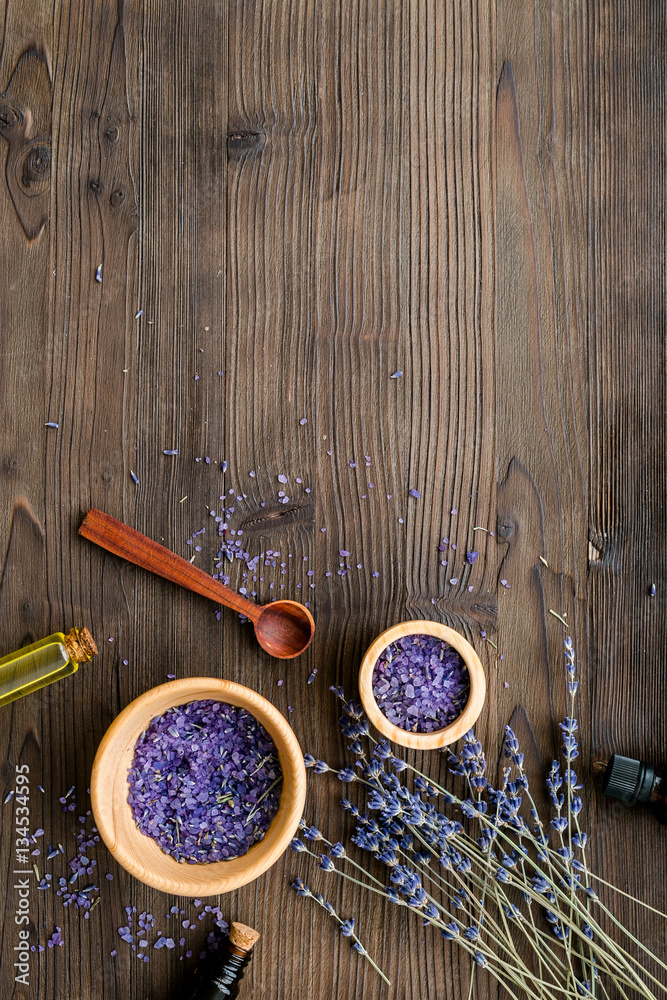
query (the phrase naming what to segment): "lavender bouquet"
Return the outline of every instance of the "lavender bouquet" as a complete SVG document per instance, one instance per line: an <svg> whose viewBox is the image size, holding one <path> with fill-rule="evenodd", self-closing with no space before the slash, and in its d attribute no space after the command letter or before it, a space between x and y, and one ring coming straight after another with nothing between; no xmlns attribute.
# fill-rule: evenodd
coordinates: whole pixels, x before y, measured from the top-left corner
<svg viewBox="0 0 667 1000"><path fill-rule="evenodd" d="M351 841L386 866L389 876L380 880L348 855L342 843L331 843L317 828L302 821L300 835L291 842L292 850L315 857L321 870L335 874L414 912L470 956L473 971L480 966L493 975L514 999L565 1000L580 998L642 997L654 1000L667 990L636 955L646 954L657 969L667 971L667 965L648 950L614 915L594 890L598 882L626 896L590 870L586 855L587 835L581 828L581 786L572 765L578 756L577 723L574 713L577 686L572 640L564 641L570 714L562 723L562 762L553 761L546 780L553 815L546 821L539 816L524 769L524 758L513 730L505 726L504 754L508 762L497 789L487 779L484 752L472 731L466 735L459 755L449 753L449 771L465 779L466 797L458 797L394 755L387 740L374 740L360 706L345 699L342 689L332 689L344 704L340 725L356 758L355 766L339 770L306 754L306 765L317 774L335 773L341 782L360 784L365 794L365 812L345 797L340 804L356 821ZM292 888L325 908L361 955L388 981L356 936L354 920L341 918L323 897L297 878ZM606 929L611 925L617 932L613 939Z"/></svg>

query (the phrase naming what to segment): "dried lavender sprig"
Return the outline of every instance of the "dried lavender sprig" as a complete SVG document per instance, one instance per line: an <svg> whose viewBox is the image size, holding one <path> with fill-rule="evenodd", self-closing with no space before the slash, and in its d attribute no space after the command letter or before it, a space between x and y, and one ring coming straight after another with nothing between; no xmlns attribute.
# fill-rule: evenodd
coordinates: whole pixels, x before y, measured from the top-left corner
<svg viewBox="0 0 667 1000"><path fill-rule="evenodd" d="M552 849L549 849L549 854L553 854L554 858L561 864L562 864L566 872L568 872L567 866L566 866L561 858L554 852L552 852ZM558 886L555 885L551 887L557 892L559 897L562 897L560 901L567 901L567 897L565 897L561 894ZM539 868L531 858L527 858L536 871L539 872ZM530 832L528 828L525 828L525 833L530 836ZM455 801L450 794L448 801ZM615 942L609 941L610 945L614 946ZM574 928L575 932L579 932L579 928ZM538 841L536 846L543 846ZM432 784L437 786L438 783L432 782ZM443 791L445 795L449 795L449 793ZM504 835L501 830L500 832L503 837ZM348 713L351 714L354 718L354 713ZM510 840L511 844L511 838L505 838ZM352 734L348 732L348 736ZM341 695L339 693L339 698ZM338 690L336 693L338 694Z"/></svg>
<svg viewBox="0 0 667 1000"><path fill-rule="evenodd" d="M312 893L308 886L298 877L291 887L303 898L311 898L321 906L332 917L336 920L344 935L344 936L352 938L354 950L368 960L371 965L387 985L392 985L390 981L362 944L354 929L354 919L344 920L337 914L332 905L326 901L320 893Z"/></svg>
<svg viewBox="0 0 667 1000"><path fill-rule="evenodd" d="M329 854L337 860L342 860L347 864L351 865L364 874L379 886L384 886L384 883L376 878L361 865L348 855L342 843L338 842L334 843L330 841L316 828L312 826L307 827L306 821L303 818L300 823L299 829L303 830L316 831L317 837L308 837L308 839L321 840L329 849Z"/></svg>
<svg viewBox="0 0 667 1000"><path fill-rule="evenodd" d="M525 990L526 984L523 979L523 975L531 975L531 971L527 969L516 951L510 933L505 937L496 922L489 916L488 919L493 925L496 935L496 944L500 946L505 953L519 965L524 967L517 970L517 975L521 980L521 984ZM373 754L381 757L386 756L381 749L381 744L376 747L376 750ZM431 895L428 898L434 907L438 909L438 903ZM494 957L495 953L491 950L485 947L486 956L490 957ZM378 772L375 775L375 784L379 792L382 787L377 780L378 776ZM482 765L482 761L480 760L477 770L478 773L482 773L484 768ZM452 919L453 915L440 906L439 909L446 913L450 920ZM460 924L461 928L464 930L464 934L472 928L465 929L462 924L454 918L455 922ZM439 927L439 922L435 920L431 919L424 922L430 922ZM468 913L468 916L471 921L471 924L474 924L474 917L472 913ZM430 846L423 841L422 841L427 848L427 849L431 850ZM419 837L419 833L417 830L413 830L414 834ZM474 753L479 755L479 751L475 748ZM464 884L463 880L460 880L462 885Z"/></svg>

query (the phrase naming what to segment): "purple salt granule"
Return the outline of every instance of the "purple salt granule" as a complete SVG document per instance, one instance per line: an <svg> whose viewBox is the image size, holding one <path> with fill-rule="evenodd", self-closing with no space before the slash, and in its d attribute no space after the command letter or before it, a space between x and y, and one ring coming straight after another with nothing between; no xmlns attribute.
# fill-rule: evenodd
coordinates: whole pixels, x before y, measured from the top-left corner
<svg viewBox="0 0 667 1000"><path fill-rule="evenodd" d="M156 841L163 851L180 862L209 863L239 857L264 836L278 808L281 773L275 746L264 728L253 715L244 709L213 700L201 700L171 708L164 715L155 717L137 742L132 766L128 775L129 788L128 801L139 830Z"/></svg>
<svg viewBox="0 0 667 1000"><path fill-rule="evenodd" d="M373 671L373 693L379 708L388 720L400 728L410 732L429 733L445 728L463 711L468 698L470 682L467 668L459 653L451 646L437 637L423 634L412 634L397 640L382 651Z"/></svg>

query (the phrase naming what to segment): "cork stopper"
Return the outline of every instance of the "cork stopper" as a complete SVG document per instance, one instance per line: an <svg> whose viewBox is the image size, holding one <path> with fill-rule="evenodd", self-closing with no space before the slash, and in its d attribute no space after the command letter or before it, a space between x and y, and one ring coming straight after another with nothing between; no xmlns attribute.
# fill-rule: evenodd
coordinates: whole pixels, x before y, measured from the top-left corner
<svg viewBox="0 0 667 1000"><path fill-rule="evenodd" d="M248 926L238 922L232 922L229 937L230 943L237 948L245 952L249 952L253 947L260 936L259 932Z"/></svg>
<svg viewBox="0 0 667 1000"><path fill-rule="evenodd" d="M98 653L98 649L94 640L89 630L85 627L81 629L72 628L65 636L64 644L70 659L78 663L89 661L92 657Z"/></svg>

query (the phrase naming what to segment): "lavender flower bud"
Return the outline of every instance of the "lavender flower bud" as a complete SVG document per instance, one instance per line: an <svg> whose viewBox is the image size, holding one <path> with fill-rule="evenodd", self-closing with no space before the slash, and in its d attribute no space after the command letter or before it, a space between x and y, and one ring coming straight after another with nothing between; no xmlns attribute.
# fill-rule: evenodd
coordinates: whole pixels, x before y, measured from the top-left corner
<svg viewBox="0 0 667 1000"><path fill-rule="evenodd" d="M332 845L330 849L330 854L335 858L344 857L346 853L343 844L339 842Z"/></svg>
<svg viewBox="0 0 667 1000"><path fill-rule="evenodd" d="M359 955L367 955L366 951L362 944L357 940L352 943L352 947Z"/></svg>
<svg viewBox="0 0 667 1000"><path fill-rule="evenodd" d="M304 852L307 850L306 846L303 841L298 838L294 838L290 843L291 849L296 852Z"/></svg>
<svg viewBox="0 0 667 1000"><path fill-rule="evenodd" d="M300 878L297 878L293 884L292 882L292 887L300 896L307 897L311 895L310 889L303 882Z"/></svg>
<svg viewBox="0 0 667 1000"><path fill-rule="evenodd" d="M568 827L568 822L566 817L554 817L551 821L551 826L558 832L563 832Z"/></svg>
<svg viewBox="0 0 667 1000"><path fill-rule="evenodd" d="M442 936L447 940L451 940L459 936L459 928L458 924L454 921L448 923L441 932Z"/></svg>
<svg viewBox="0 0 667 1000"><path fill-rule="evenodd" d="M357 780L357 776L352 768L347 768L342 770L338 771L337 776L340 781L348 783L353 782Z"/></svg>
<svg viewBox="0 0 667 1000"><path fill-rule="evenodd" d="M406 762L396 757L392 757L390 762L392 767L396 772L400 772L406 769L408 766Z"/></svg>
<svg viewBox="0 0 667 1000"><path fill-rule="evenodd" d="M487 960L481 952L477 951L473 956L474 960L479 966L483 968L487 966Z"/></svg>
<svg viewBox="0 0 667 1000"><path fill-rule="evenodd" d="M328 855L324 854L320 856L319 867L326 872L335 871L335 867L331 859Z"/></svg>
<svg viewBox="0 0 667 1000"><path fill-rule="evenodd" d="M392 758L392 753L388 739L383 738L378 741L373 750L373 757L383 760Z"/></svg>
<svg viewBox="0 0 667 1000"><path fill-rule="evenodd" d="M316 762L316 760L311 754L307 753L304 756L304 763L307 768L313 767Z"/></svg>
<svg viewBox="0 0 667 1000"><path fill-rule="evenodd" d="M341 933L346 937L352 936L354 932L355 922L355 918L350 918L350 919L343 921L340 927Z"/></svg>
<svg viewBox="0 0 667 1000"><path fill-rule="evenodd" d="M304 838L314 841L324 839L321 833L316 827L312 826L304 831Z"/></svg>
<svg viewBox="0 0 667 1000"><path fill-rule="evenodd" d="M327 773L330 769L328 765L325 761L321 760L317 760L313 766L314 773L318 774Z"/></svg>

